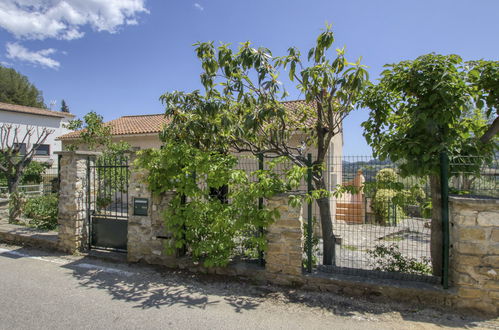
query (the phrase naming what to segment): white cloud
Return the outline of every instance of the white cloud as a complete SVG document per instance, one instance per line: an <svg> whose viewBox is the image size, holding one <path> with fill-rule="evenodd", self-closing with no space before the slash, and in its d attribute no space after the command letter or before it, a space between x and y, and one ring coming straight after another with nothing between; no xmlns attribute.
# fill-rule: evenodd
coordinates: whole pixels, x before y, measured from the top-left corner
<svg viewBox="0 0 499 330"><path fill-rule="evenodd" d="M31 51L27 49L21 45L17 43L7 43L6 47L7 49L7 58L25 61L38 65L47 67L55 69L59 68L60 64L59 62L49 57L49 55L55 54L56 50L52 48L35 51Z"/></svg>
<svg viewBox="0 0 499 330"><path fill-rule="evenodd" d="M198 3L194 3L194 7L199 10L201 11L205 10L203 9L205 8Z"/></svg>
<svg viewBox="0 0 499 330"><path fill-rule="evenodd" d="M71 40L83 37L84 33L80 29L87 25L97 31L106 31L114 34L122 25L135 25L139 14L149 12L145 7L145 0L0 0L0 27L10 32L18 39L35 39L42 40L48 38Z"/></svg>

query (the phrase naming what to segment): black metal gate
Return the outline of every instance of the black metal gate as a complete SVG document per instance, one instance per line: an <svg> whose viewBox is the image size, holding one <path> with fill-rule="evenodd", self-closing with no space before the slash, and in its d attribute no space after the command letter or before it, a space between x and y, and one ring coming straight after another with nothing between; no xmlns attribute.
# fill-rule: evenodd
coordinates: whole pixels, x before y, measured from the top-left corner
<svg viewBox="0 0 499 330"><path fill-rule="evenodd" d="M89 218L90 248L96 248L111 249L121 251L126 251L127 247L128 215L128 181L129 177L128 160L126 156L99 156L93 165L89 161L87 172L88 177L87 196L87 207Z"/></svg>

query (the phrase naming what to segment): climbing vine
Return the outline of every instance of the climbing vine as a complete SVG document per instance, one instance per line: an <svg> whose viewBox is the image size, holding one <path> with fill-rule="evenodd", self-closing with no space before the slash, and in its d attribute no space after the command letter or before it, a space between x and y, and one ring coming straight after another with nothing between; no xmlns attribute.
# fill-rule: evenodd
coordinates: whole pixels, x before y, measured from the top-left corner
<svg viewBox="0 0 499 330"><path fill-rule="evenodd" d="M265 169L250 172L236 168L237 159L234 155L213 151L201 150L183 142L166 142L162 149L151 149L141 151L135 163L139 168L147 170L146 180L152 192L160 194L170 191L176 192L168 207L163 214L166 229L172 233L172 238L167 246L167 252L173 254L178 249L187 249L193 259L202 261L205 266L224 266L229 262L242 240L245 246L263 251L266 247L264 236L256 235L260 228L265 228L279 216L278 210L265 206L258 208L258 198L269 198L279 193L283 193L299 186L305 170L296 166L290 168L283 173L277 173L274 169L279 159L268 162ZM223 198L218 194L213 193L225 191Z"/></svg>

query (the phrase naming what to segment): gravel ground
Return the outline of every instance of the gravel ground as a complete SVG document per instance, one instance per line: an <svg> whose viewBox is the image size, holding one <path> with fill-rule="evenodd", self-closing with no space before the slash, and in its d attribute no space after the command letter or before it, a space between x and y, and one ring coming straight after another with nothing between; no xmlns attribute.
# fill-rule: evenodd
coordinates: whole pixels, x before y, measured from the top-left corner
<svg viewBox="0 0 499 330"><path fill-rule="evenodd" d="M414 329L453 328L478 328L499 329L499 320L457 314L447 310L432 309L416 304L384 303L377 301L336 295L330 293L312 292L269 285L258 285L245 280L212 275L202 275L140 265L129 265L99 260L94 258L62 255L54 253L0 244L0 248L4 248L4 253L0 253L0 262L6 249L11 250L38 258L30 263L39 263L41 267L64 268L73 283L75 280L85 296L91 297L94 292L103 293L113 301L126 303L134 313L138 310L160 309L165 313L165 307L186 307L190 310L200 308L207 312L220 313L222 305L229 309L228 320L232 320L237 315L253 315L257 318L262 313L285 319L297 315L301 321L309 320L310 328L353 328L366 329L370 328L389 329L405 328ZM105 266L116 270L104 275ZM52 276L47 268L40 275ZM248 328L251 324L244 323L244 327ZM16 261L9 261L12 265L16 265ZM49 261L47 267L42 261ZM0 272L8 272L4 267ZM231 328L228 323L223 327ZM122 276L128 273L133 275Z"/></svg>
<svg viewBox="0 0 499 330"><path fill-rule="evenodd" d="M395 226L382 226L370 224L348 224L343 221L336 221L333 225L334 233L341 237L341 244L337 245L336 264L340 267L344 267L369 270L372 266L369 261L371 259L367 251L378 245L389 246L395 243L405 257L420 259L425 258L430 258L430 241L431 237L430 229L425 226L429 219L415 218L408 218L401 221ZM322 260L322 243L320 242L316 253L319 260Z"/></svg>

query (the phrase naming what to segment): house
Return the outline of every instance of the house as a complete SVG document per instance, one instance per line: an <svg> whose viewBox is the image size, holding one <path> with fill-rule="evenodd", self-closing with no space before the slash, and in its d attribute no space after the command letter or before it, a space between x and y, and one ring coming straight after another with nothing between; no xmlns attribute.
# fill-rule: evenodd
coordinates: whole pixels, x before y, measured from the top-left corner
<svg viewBox="0 0 499 330"><path fill-rule="evenodd" d="M110 131L113 142L128 142L133 150L137 150L151 148L160 148L162 144L159 138L159 134L168 121L163 114L151 114L149 115L136 115L124 116L105 123L104 125L110 127ZM333 190L336 186L342 184L342 171L341 160L343 149L343 134L337 134L332 140L326 160L326 182L328 190ZM238 158L240 159L239 168L249 171L253 171L258 169L258 161L253 157L247 157L248 154L238 154ZM75 131L59 137L59 140L62 142L63 150L67 150L70 145L75 143L79 139L80 131ZM306 105L305 101L301 100L289 101L283 103L290 112L294 112L298 110L300 106ZM300 134L297 134L292 137L291 143L295 145L300 145ZM332 198L331 213L336 214L337 210L335 201ZM306 150L314 155L317 151L313 148ZM318 214L318 209L314 202L314 214ZM305 182L300 189L306 190ZM79 146L79 149L85 149L85 146Z"/></svg>
<svg viewBox="0 0 499 330"><path fill-rule="evenodd" d="M105 126L110 127L110 132L113 142L126 142L130 144L133 150L137 150L151 148L160 148L162 144L159 138L159 134L162 130L164 125L168 123L168 121L163 114L152 114L150 115L138 115L124 116L114 120L104 123ZM80 134L80 130L63 135L58 138L62 143L63 150L67 150L70 145L78 141ZM85 149L85 146L80 146L80 149Z"/></svg>
<svg viewBox="0 0 499 330"><path fill-rule="evenodd" d="M163 114L149 114L147 115L136 115L124 116L104 123L104 125L110 127L110 131L113 142L126 142L131 145L133 150L137 150L151 148L160 148L162 144L159 138L159 134L168 121ZM342 157L343 143L343 138L342 134L338 134L332 140L327 159L327 164L333 164L333 157ZM67 150L70 145L78 141L80 134L80 130L63 135L58 138L62 143L63 150ZM331 177L327 180L332 188L341 183L341 165L334 169L328 166ZM294 112L301 106L307 104L302 99L295 101L287 101L283 103L289 111ZM291 142L297 145L301 143L299 134L293 137ZM317 151L312 149L308 151L313 154ZM85 149L85 146L80 146L79 149Z"/></svg>
<svg viewBox="0 0 499 330"><path fill-rule="evenodd" d="M21 153L33 147L35 142L37 133L46 128L53 131L43 143L36 148L34 160L41 162L49 163L53 167L57 167L58 158L54 152L62 150L62 143L57 138L70 132L65 126L74 118L74 114L33 107L24 106L5 103L0 102L0 125L12 125L12 127L18 127L18 138L21 139L25 135L28 128L33 127L34 129L33 137L29 141L19 142Z"/></svg>

